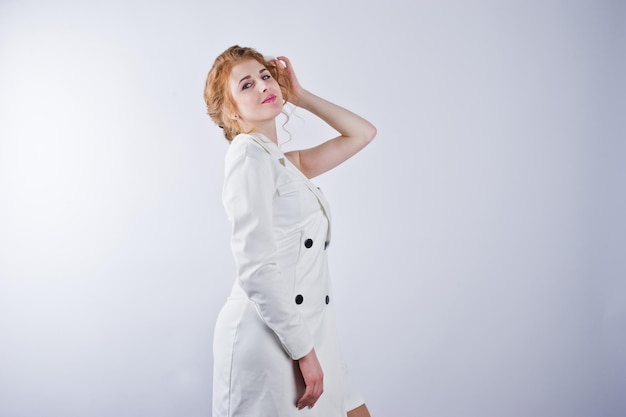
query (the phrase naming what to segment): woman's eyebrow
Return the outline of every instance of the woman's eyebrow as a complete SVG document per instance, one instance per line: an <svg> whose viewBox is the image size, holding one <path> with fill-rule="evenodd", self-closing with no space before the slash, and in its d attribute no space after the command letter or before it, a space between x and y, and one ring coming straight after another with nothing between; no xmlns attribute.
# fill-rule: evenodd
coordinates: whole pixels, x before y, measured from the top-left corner
<svg viewBox="0 0 626 417"><path fill-rule="evenodd" d="M251 77L251 75L245 75L239 82L239 84L245 80L250 79ZM259 70L259 74L265 72L263 71L268 71L267 68L264 67Z"/></svg>

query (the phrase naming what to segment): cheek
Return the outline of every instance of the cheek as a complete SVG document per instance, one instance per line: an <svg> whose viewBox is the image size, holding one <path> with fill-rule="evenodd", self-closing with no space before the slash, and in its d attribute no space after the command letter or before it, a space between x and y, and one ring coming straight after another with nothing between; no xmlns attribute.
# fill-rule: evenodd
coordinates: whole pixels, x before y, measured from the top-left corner
<svg viewBox="0 0 626 417"><path fill-rule="evenodd" d="M236 107L241 113L245 113L246 111L250 106L250 100L245 97L237 97L239 98L233 100Z"/></svg>
<svg viewBox="0 0 626 417"><path fill-rule="evenodd" d="M232 102L236 107L240 107L244 105L248 100L247 94L245 94L245 90L240 90L237 88L231 88L230 93L230 97L232 101Z"/></svg>
<svg viewBox="0 0 626 417"><path fill-rule="evenodd" d="M283 92L280 86L280 85L277 84L276 87L277 97L282 101L283 96Z"/></svg>
<svg viewBox="0 0 626 417"><path fill-rule="evenodd" d="M237 91L233 91L235 92L231 92L232 102L237 108L239 108L245 105L247 101L247 98L245 94L241 94L241 92Z"/></svg>

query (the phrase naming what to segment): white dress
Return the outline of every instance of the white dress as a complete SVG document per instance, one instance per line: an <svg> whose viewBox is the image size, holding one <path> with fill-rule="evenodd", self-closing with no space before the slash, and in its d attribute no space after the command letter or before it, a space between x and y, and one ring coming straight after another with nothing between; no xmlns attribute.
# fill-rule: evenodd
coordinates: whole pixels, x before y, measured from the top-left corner
<svg viewBox="0 0 626 417"><path fill-rule="evenodd" d="M237 269L236 279L231 292L217 319L214 336L213 417L277 417L300 416L345 417L347 412L364 403L363 398L350 387L339 350L333 308L333 296L330 283L326 256L330 239L330 214L328 204L319 190L289 161L275 144L261 134L240 134L232 141L226 154L223 203L232 225L232 249ZM324 373L324 392L313 409L297 410L296 401L304 392L303 380L296 360L308 353L314 347Z"/></svg>

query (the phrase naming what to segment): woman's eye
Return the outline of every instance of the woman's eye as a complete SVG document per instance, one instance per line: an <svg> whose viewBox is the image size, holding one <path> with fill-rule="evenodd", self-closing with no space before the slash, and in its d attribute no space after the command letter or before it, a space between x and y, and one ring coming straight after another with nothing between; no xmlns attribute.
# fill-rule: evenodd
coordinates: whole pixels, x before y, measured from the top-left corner
<svg viewBox="0 0 626 417"><path fill-rule="evenodd" d="M245 83L242 87L242 90L244 90L251 87L252 85L252 83L248 82L249 83Z"/></svg>
<svg viewBox="0 0 626 417"><path fill-rule="evenodd" d="M265 80L269 79L272 77L268 74L266 74L262 76L262 79Z"/></svg>

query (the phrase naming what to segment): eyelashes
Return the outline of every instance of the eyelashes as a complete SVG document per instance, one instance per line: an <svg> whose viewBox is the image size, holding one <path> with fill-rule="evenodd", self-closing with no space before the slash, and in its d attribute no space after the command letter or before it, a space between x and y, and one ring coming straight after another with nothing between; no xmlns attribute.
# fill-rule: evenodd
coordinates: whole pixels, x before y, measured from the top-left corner
<svg viewBox="0 0 626 417"><path fill-rule="evenodd" d="M252 82L245 82L247 83L243 84L241 89L244 90L245 90L253 86L254 83ZM265 81L270 79L273 77L268 73L264 73L261 77L261 79Z"/></svg>

